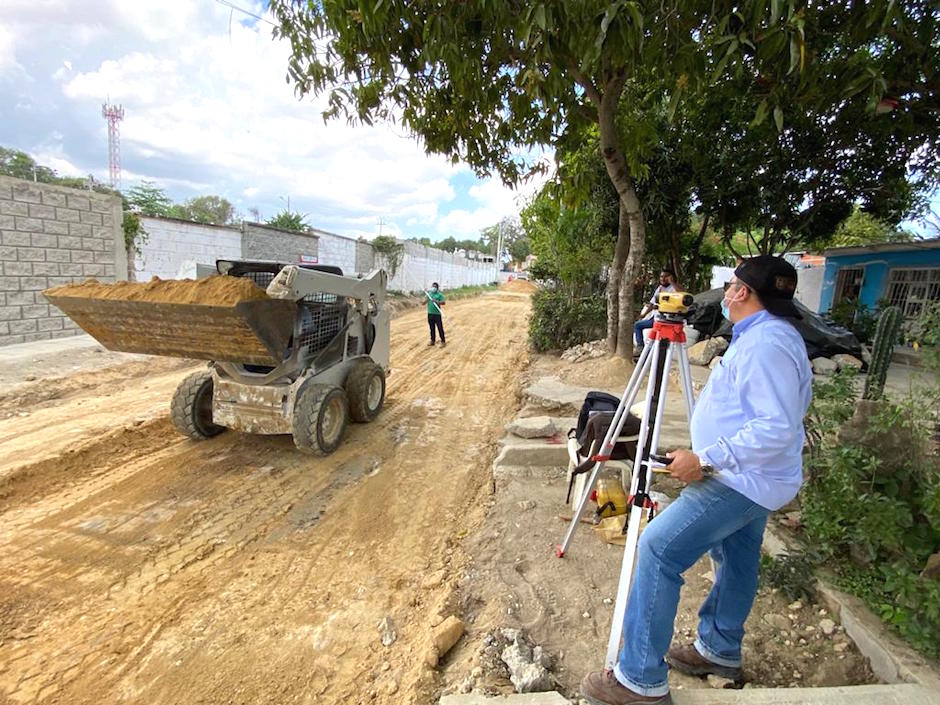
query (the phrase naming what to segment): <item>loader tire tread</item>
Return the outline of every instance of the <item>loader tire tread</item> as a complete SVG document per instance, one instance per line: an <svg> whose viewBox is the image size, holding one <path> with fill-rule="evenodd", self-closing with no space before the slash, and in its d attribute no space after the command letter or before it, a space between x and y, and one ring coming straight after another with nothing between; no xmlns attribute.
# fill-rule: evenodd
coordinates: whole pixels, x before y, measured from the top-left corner
<svg viewBox="0 0 940 705"><path fill-rule="evenodd" d="M171 420L174 426L179 432L193 440L204 440L222 433L226 428L212 423L211 416L212 388L212 374L207 370L201 370L186 377L177 388L171 401ZM208 404L208 419L206 408Z"/></svg>
<svg viewBox="0 0 940 705"><path fill-rule="evenodd" d="M377 364L370 359L357 362L347 376L345 387L349 404L349 412L352 420L358 423L365 423L373 421L378 415L384 402L386 380L384 370ZM382 388L376 403L370 399L370 386L376 376Z"/></svg>
<svg viewBox="0 0 940 705"><path fill-rule="evenodd" d="M349 407L345 392L342 387L312 383L304 386L300 391L294 406L292 421L292 435L296 447L303 452L319 456L329 455L339 446L345 433ZM342 403L342 412L341 429L333 440L324 437L320 423L324 408L338 393Z"/></svg>

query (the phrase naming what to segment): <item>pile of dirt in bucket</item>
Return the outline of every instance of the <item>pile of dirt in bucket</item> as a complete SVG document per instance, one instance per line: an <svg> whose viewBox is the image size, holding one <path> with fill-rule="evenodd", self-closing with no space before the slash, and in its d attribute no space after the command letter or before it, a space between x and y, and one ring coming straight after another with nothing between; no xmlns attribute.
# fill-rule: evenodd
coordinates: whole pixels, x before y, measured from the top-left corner
<svg viewBox="0 0 940 705"><path fill-rule="evenodd" d="M103 283L92 278L82 283L56 287L42 292L49 297L61 297L99 299L222 306L230 306L245 301L258 300L268 298L265 290L259 287L250 278L215 275L197 280L162 280L156 277L148 282L127 282Z"/></svg>

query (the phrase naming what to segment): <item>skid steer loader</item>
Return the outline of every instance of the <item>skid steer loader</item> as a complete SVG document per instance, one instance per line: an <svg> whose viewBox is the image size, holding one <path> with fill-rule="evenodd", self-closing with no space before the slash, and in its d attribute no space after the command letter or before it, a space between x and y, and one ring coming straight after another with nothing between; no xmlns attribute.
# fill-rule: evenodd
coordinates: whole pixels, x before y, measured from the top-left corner
<svg viewBox="0 0 940 705"><path fill-rule="evenodd" d="M175 428L192 439L206 439L229 429L258 434L292 434L296 446L303 451L324 456L334 451L341 442L349 418L356 422L372 422L383 406L389 359L389 313L384 307L387 275L379 269L362 278L344 276L340 268L321 265L289 265L260 261L220 260L216 264L219 275L250 278L268 294L229 305L214 305L212 301L193 303L166 303L69 295L69 290L47 292L46 297L109 350L209 360L208 368L183 379L172 398L171 417Z"/></svg>

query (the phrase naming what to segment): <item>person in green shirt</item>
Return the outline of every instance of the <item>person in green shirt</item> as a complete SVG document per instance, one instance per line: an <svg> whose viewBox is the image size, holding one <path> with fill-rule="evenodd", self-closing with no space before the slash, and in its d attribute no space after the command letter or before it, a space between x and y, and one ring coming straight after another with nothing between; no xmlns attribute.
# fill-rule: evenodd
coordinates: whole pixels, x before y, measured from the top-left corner
<svg viewBox="0 0 940 705"><path fill-rule="evenodd" d="M445 304L445 297L440 291L438 283L433 282L430 292L426 292L427 296L427 304L428 322L430 330L430 341L429 346L434 346L436 342L436 331L440 334L441 347L446 347L446 341L443 327L441 307Z"/></svg>

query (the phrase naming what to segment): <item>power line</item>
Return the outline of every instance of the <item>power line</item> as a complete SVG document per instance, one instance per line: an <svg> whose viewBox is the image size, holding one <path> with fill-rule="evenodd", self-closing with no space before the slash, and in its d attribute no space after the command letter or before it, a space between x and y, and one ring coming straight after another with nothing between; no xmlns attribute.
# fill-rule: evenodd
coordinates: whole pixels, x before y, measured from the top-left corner
<svg viewBox="0 0 940 705"><path fill-rule="evenodd" d="M238 11L248 16L275 27L279 26L276 23L272 22L264 17L260 16L235 5L227 0L215 0L216 2L229 8L234 11Z"/></svg>

